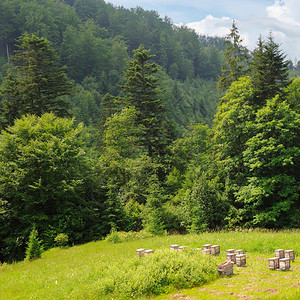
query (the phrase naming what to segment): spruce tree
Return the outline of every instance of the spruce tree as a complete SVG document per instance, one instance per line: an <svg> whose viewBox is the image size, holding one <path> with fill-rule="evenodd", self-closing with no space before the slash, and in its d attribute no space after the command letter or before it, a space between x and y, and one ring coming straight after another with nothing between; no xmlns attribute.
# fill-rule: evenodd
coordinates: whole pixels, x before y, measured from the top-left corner
<svg viewBox="0 0 300 300"><path fill-rule="evenodd" d="M128 106L134 106L137 112L137 124L143 126L145 130L141 137L142 145L146 147L150 157L157 155L162 154L164 146L164 141L165 131L164 124L165 120L164 117L165 111L163 103L164 103L163 92L159 87L159 80L157 76L159 69L158 64L149 61L155 56L149 54L150 50L146 50L142 45L134 51L133 59L129 62L129 66L125 73L126 82L123 87L123 91L125 92L125 96L123 99L123 103Z"/></svg>
<svg viewBox="0 0 300 300"><path fill-rule="evenodd" d="M274 40L271 33L265 42L260 36L258 40L257 47L253 53L253 59L251 65L251 74L254 86L255 96L255 101L260 107L265 105L267 99L272 99L276 94L282 95L285 87L287 86L288 80L288 71L289 61L286 60L286 56L280 49L278 44Z"/></svg>
<svg viewBox="0 0 300 300"><path fill-rule="evenodd" d="M226 36L225 41L226 46L227 44L226 50L224 54L225 59L224 63L222 67L222 74L219 78L218 83L218 88L221 90L225 90L235 81L239 78L248 74L248 59L249 61L248 49L242 45L243 39L240 37L238 29L234 20L233 19L232 27L230 33Z"/></svg>
<svg viewBox="0 0 300 300"><path fill-rule="evenodd" d="M38 238L38 232L35 226L36 225L34 225L29 238L28 245L26 251L26 260L30 260L41 257L42 249L41 241Z"/></svg>
<svg viewBox="0 0 300 300"><path fill-rule="evenodd" d="M1 91L3 97L3 101L1 109L1 113L3 120L2 127L12 124L15 118L19 118L24 114L33 114L40 116L46 112L52 112L61 117L68 116L69 102L60 96L71 95L73 91L72 85L68 80L64 71L64 67L59 67L56 63L57 56L55 52L51 47L50 42L44 38L40 38L32 34L25 33L18 41L18 49L12 59L15 63L13 70L9 72L3 84Z"/></svg>

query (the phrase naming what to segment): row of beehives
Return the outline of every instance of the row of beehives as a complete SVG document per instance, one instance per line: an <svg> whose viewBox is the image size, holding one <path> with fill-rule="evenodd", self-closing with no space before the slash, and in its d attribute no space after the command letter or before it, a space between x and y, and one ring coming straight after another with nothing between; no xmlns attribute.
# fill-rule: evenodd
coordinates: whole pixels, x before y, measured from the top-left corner
<svg viewBox="0 0 300 300"><path fill-rule="evenodd" d="M269 269L274 270L289 270L290 268L290 261L294 261L295 257L294 250L290 250L278 249L276 250L275 251L275 257L271 258L268 260L269 264Z"/></svg>
<svg viewBox="0 0 300 300"><path fill-rule="evenodd" d="M226 261L230 261L237 265L238 266L245 266L246 264L246 255L245 255L243 250L228 249L227 251L226 249ZM203 245L203 252L207 254L218 255L220 254L220 246L216 245L206 244L207 245Z"/></svg>

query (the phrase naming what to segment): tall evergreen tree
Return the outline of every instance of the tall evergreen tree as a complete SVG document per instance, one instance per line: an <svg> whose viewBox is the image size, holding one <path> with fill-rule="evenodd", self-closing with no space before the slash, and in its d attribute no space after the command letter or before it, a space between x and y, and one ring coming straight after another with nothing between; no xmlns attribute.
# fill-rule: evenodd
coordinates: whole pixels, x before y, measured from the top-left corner
<svg viewBox="0 0 300 300"><path fill-rule="evenodd" d="M253 53L253 59L251 65L251 75L253 80L256 102L260 107L265 104L267 99L271 99L278 94L282 95L284 89L287 85L288 81L288 71L289 61L286 60L286 56L280 49L278 44L274 40L270 32L270 34L265 42L261 36L258 40L257 47Z"/></svg>
<svg viewBox="0 0 300 300"><path fill-rule="evenodd" d="M225 43L227 45L225 53L224 52L225 59L224 63L222 67L222 74L219 78L218 82L218 86L220 90L224 90L228 88L232 83L237 80L241 77L247 75L248 71L248 59L249 61L248 49L242 45L243 40L240 36L238 29L234 20L233 19L232 27L230 33L226 36Z"/></svg>
<svg viewBox="0 0 300 300"><path fill-rule="evenodd" d="M59 67L56 63L57 55L51 47L50 42L44 38L40 38L32 34L31 35L26 33L19 38L18 43L18 49L12 59L16 64L12 71L9 73L4 82L1 91L3 95L3 101L1 109L2 116L5 120L3 126L11 125L14 119L20 117L24 114L35 114L39 116L46 112L53 112L58 116L62 117L68 115L69 103L62 96L72 94L73 90L72 84L68 80L65 74L64 67Z"/></svg>
<svg viewBox="0 0 300 300"><path fill-rule="evenodd" d="M165 132L164 131L164 116L165 112L164 105L163 91L159 88L159 84L157 74L159 71L159 66L155 63L151 63L150 60L155 56L149 54L150 50L146 50L142 45L134 51L133 59L129 62L129 66L125 73L126 81L123 87L123 90L126 94L123 100L126 105L135 107L137 112L137 125L144 125L144 132L141 137L142 143L147 149L150 157L161 154L163 153Z"/></svg>

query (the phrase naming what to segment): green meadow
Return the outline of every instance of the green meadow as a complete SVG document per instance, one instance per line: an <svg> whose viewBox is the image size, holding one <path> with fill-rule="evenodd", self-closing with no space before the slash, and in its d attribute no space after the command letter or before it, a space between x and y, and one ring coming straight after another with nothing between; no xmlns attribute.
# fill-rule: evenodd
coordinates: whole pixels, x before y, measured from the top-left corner
<svg viewBox="0 0 300 300"><path fill-rule="evenodd" d="M0 269L0 299L162 299L292 299L300 299L300 251L299 230L281 231L255 230L251 231L236 231L208 232L200 234L180 235L147 236L119 233L114 233L110 239L102 240L68 248L53 248L43 253L41 259L10 264L1 264ZM225 260L225 251L230 248L244 250L247 256L247 265L243 267L234 266L234 275L219 277L217 270L217 265ZM274 257L274 249L291 249L295 251L296 258L289 271L274 271L268 269L268 258ZM221 251L220 256L209 256L196 249L207 243L220 245ZM135 253L137 248L153 249L154 254L139 258ZM177 244L187 246L186 250L180 252L169 250L171 244Z"/></svg>

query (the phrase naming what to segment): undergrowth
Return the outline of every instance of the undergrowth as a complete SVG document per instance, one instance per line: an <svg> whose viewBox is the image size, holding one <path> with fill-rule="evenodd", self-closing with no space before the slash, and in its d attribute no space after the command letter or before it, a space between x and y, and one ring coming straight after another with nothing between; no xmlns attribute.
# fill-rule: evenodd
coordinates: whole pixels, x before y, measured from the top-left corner
<svg viewBox="0 0 300 300"><path fill-rule="evenodd" d="M217 278L218 276L216 267L216 263L212 257L204 256L201 251L188 249L179 252L166 249L154 252L156 253L143 257L134 257L128 260L111 265L105 272L107 276L99 280L96 284L100 298L109 295L118 299L138 298L142 296L148 296L152 294L157 295L166 293L174 289L189 288L202 285Z"/></svg>
<svg viewBox="0 0 300 300"><path fill-rule="evenodd" d="M105 241L109 243L120 243L137 240L147 238L153 237L155 235L144 230L142 230L138 232L130 231L128 232L112 230L107 236L106 235Z"/></svg>

